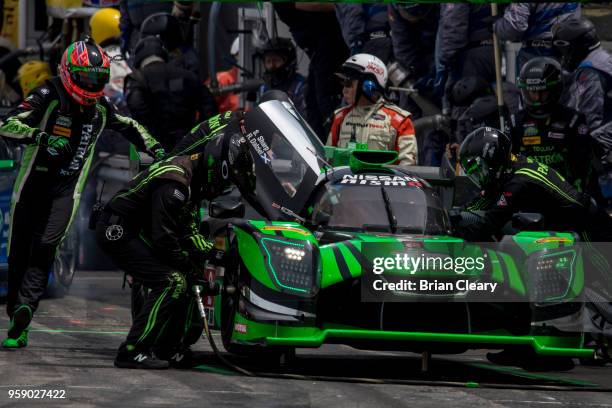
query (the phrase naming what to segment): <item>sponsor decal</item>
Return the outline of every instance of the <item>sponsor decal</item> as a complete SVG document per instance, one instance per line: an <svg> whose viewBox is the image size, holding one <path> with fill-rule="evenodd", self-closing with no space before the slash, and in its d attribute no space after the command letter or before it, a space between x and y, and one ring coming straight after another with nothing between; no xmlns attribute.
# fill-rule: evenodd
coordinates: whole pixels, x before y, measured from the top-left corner
<svg viewBox="0 0 612 408"><path fill-rule="evenodd" d="M402 187L411 187L422 188L423 186L422 181L412 176L368 175L364 175L361 174L357 175L344 175L339 184L350 184L370 186L379 186Z"/></svg>
<svg viewBox="0 0 612 408"><path fill-rule="evenodd" d="M372 117L372 119L377 120L384 120L385 118L385 116L381 114L373 114Z"/></svg>
<svg viewBox="0 0 612 408"><path fill-rule="evenodd" d="M62 126L58 126L57 124L53 126L52 133L55 135L66 137L70 137L71 135L71 129L67 127Z"/></svg>
<svg viewBox="0 0 612 408"><path fill-rule="evenodd" d="M234 331L239 332L237 333L247 334L247 326L244 324L239 323L235 323L234 327Z"/></svg>
<svg viewBox="0 0 612 408"><path fill-rule="evenodd" d="M579 126L578 125L577 132L580 135L584 135L588 134L588 129L587 125L583 124Z"/></svg>
<svg viewBox="0 0 612 408"><path fill-rule="evenodd" d="M285 231L297 233L306 236L310 235L308 233L308 232L302 230L294 227L288 226L276 226L272 225L274 226L265 226L260 229L263 231Z"/></svg>
<svg viewBox="0 0 612 408"><path fill-rule="evenodd" d="M502 194L498 200L496 204L496 205L501 207L506 206L507 206L507 202L506 197Z"/></svg>
<svg viewBox="0 0 612 408"><path fill-rule="evenodd" d="M548 137L552 139L556 139L561 140L565 139L565 135L564 133L554 132L549 132Z"/></svg>
<svg viewBox="0 0 612 408"><path fill-rule="evenodd" d="M548 237L544 238L536 239L535 243L570 243L573 241L569 238L563 237Z"/></svg>
<svg viewBox="0 0 612 408"><path fill-rule="evenodd" d="M45 87L41 89L40 92L44 95L48 95L50 92L48 88Z"/></svg>
<svg viewBox="0 0 612 408"><path fill-rule="evenodd" d="M522 140L523 145L537 145L541 144L541 136L525 136L527 137L523 137Z"/></svg>
<svg viewBox="0 0 612 408"><path fill-rule="evenodd" d="M180 201L185 201L185 196L182 192L177 189L175 189L172 195Z"/></svg>
<svg viewBox="0 0 612 408"><path fill-rule="evenodd" d="M526 123L523 127L524 127L523 135L526 136L535 136L539 134L539 130L536 124L531 122L530 123Z"/></svg>
<svg viewBox="0 0 612 408"><path fill-rule="evenodd" d="M60 115L59 115L56 120L55 123L60 126L69 127L73 126L72 125L72 118L66 116Z"/></svg>
<svg viewBox="0 0 612 408"><path fill-rule="evenodd" d="M123 227L120 225L115 224L108 226L105 231L105 235L108 240L111 241L116 241L120 239L123 236L124 232Z"/></svg>
<svg viewBox="0 0 612 408"><path fill-rule="evenodd" d="M378 75L384 75L384 69L378 64L373 61L369 61L366 67L365 71L368 72L372 72Z"/></svg>

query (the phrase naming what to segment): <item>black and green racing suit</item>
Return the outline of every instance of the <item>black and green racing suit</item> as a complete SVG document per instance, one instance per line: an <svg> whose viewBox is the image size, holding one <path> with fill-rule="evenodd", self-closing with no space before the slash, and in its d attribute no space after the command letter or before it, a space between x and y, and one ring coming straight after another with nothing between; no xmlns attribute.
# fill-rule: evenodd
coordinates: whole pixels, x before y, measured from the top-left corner
<svg viewBox="0 0 612 408"><path fill-rule="evenodd" d="M94 106L81 106L71 99L58 78L54 78L31 93L0 125L0 136L25 145L21 166L13 189L11 209L11 223L9 233L9 278L7 312L10 318L19 309L24 308L31 318L47 285L49 271L53 263L57 250L72 222L92 163L95 144L104 129L109 128L120 133L140 149L157 156L164 152L161 146L144 128L132 119L116 113L112 104L104 97ZM38 135L45 134L68 138L71 151L63 156L37 143Z"/></svg>
<svg viewBox="0 0 612 408"><path fill-rule="evenodd" d="M204 326L193 298L188 298L187 279L198 266L199 262L212 246L198 233L201 184L207 176L199 154L187 156L175 156L154 164L139 174L107 203L96 227L97 242L119 268L133 277L134 281L146 287L149 292L140 311L134 316L133 323L126 340L119 349L118 355L146 353L153 349L158 357L166 356L174 350L191 345L199 338Z"/></svg>

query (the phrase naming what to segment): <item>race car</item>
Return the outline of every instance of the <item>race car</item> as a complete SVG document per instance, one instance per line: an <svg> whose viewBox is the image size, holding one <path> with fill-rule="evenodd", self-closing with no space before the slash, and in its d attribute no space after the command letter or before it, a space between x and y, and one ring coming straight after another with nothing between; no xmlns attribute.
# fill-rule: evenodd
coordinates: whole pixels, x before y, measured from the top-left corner
<svg viewBox="0 0 612 408"><path fill-rule="evenodd" d="M594 350L584 346L580 322L582 312L583 270L581 250L570 232L518 231L493 246L468 242L454 236L447 209L440 196L440 189L408 167L395 166L396 153L326 148L290 104L276 100L262 103L250 119L256 134L245 135L255 156L256 196L247 197L264 219L233 219L224 234L228 262L216 272L221 290L214 303L214 323L220 330L224 348L233 353L281 352L298 348L315 348L328 343L339 343L362 349L444 353L461 353L471 349L502 349L510 346L530 348L540 356L591 358ZM461 272L425 266L407 272L391 266L383 275L374 272L377 258L395 259L404 257L442 259L479 258L483 265L466 265ZM210 214L219 217L240 217L241 206L213 201ZM407 289L390 283L424 280L435 286ZM376 294L372 286L386 284L387 290ZM527 222L515 224L535 228L527 214Z"/></svg>
<svg viewBox="0 0 612 408"><path fill-rule="evenodd" d="M0 300L6 297L8 293L8 241L10 221L11 198L14 183L18 173L21 150L19 146L9 146L5 141L0 139ZM66 237L53 266L50 270L46 295L50 297L63 297L69 290L75 274L79 241L76 229L72 228Z"/></svg>

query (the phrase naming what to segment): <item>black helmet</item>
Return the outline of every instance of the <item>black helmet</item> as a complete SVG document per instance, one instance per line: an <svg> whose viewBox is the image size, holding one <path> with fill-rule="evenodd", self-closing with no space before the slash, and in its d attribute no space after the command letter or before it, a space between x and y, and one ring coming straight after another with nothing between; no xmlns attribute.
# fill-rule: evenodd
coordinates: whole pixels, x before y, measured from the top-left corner
<svg viewBox="0 0 612 408"><path fill-rule="evenodd" d="M500 179L505 169L509 167L511 156L511 140L506 134L499 130L488 127L481 127L468 135L460 146L459 157L461 166L466 174L471 180L482 188L484 188Z"/></svg>
<svg viewBox="0 0 612 408"><path fill-rule="evenodd" d="M273 87L278 87L293 76L297 68L297 56L296 49L292 41L287 38L276 37L271 39L265 43L265 45L259 49L257 53L262 60L266 54L278 54L284 59L284 63L281 67L274 69L265 71L263 77L264 81Z"/></svg>
<svg viewBox="0 0 612 408"><path fill-rule="evenodd" d="M160 38L167 49L171 51L183 45L185 41L185 36L181 24L178 19L171 14L164 12L152 14L142 22L140 31L142 37L149 36L155 36Z"/></svg>
<svg viewBox="0 0 612 408"><path fill-rule="evenodd" d="M459 80L454 85L450 97L450 102L455 106L470 106L477 98L491 94L492 92L490 84L484 79L476 76L469 76Z"/></svg>
<svg viewBox="0 0 612 408"><path fill-rule="evenodd" d="M521 70L517 83L521 93L522 100L527 110L535 116L543 116L551 112L551 107L559 102L563 89L563 81L561 65L557 61L552 58L546 57L536 57L524 64Z"/></svg>
<svg viewBox="0 0 612 408"><path fill-rule="evenodd" d="M160 38L153 36L148 36L141 39L136 45L134 51L134 66L139 69L144 60L149 57L154 56L158 57L167 62L169 58L168 52Z"/></svg>
<svg viewBox="0 0 612 408"><path fill-rule="evenodd" d="M553 45L562 57L562 64L564 68L571 72L573 72L589 53L600 46L600 41L593 23L585 18L572 18L556 24L552 27L553 41Z"/></svg>

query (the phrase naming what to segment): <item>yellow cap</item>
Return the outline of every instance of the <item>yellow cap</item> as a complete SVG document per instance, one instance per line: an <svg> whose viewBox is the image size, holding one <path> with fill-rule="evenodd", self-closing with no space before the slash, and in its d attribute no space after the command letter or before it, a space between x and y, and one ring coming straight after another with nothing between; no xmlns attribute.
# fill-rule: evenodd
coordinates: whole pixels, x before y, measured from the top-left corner
<svg viewBox="0 0 612 408"><path fill-rule="evenodd" d="M43 85L45 81L51 78L51 71L48 63L38 60L33 60L25 63L18 69L17 75L20 86L22 89L24 98L28 96L31 91Z"/></svg>
<svg viewBox="0 0 612 408"><path fill-rule="evenodd" d="M101 44L110 39L119 38L121 33L119 27L120 13L117 9L111 8L103 8L94 13L91 18L89 23L91 36L96 43Z"/></svg>

